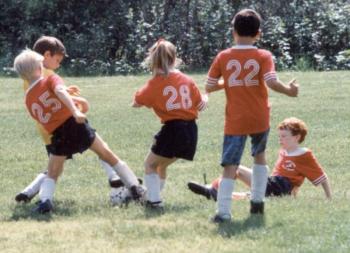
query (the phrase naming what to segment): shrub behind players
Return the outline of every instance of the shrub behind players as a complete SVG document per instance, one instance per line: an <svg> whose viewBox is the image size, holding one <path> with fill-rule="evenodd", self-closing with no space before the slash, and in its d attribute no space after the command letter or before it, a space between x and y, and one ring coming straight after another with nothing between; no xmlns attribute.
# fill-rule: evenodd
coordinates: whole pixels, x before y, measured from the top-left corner
<svg viewBox="0 0 350 253"><path fill-rule="evenodd" d="M329 180L326 174L318 162L311 150L300 145L304 140L307 134L307 126L302 120L292 117L284 120L278 125L279 139L281 147L279 152L279 156L272 173L268 178L266 191L265 194L266 197L291 195L296 196L299 189L306 178L315 186L321 185L324 191L326 198L331 199L332 195ZM216 201L217 197L217 191L221 180L221 176L212 182L211 185L202 185L195 182L189 182L188 185L189 189L195 193ZM236 172L236 178L242 181L249 187L251 188L252 170L240 164ZM245 198L244 193L233 192L232 197L234 199Z"/></svg>
<svg viewBox="0 0 350 253"><path fill-rule="evenodd" d="M145 160L145 175L144 180L147 191L147 207L162 209L162 200L160 192L163 189L166 177L166 170L168 166L180 158L192 161L195 155L197 140L197 126L195 121L199 112L205 108L207 101L207 97L202 95L193 80L178 70L176 68L180 61L176 56L176 48L171 42L161 39L149 49L149 54L144 63L149 67L154 76L140 89L135 94L133 105L135 107L145 106L149 108L152 108L163 124L161 130L155 135L154 142Z"/></svg>
<svg viewBox="0 0 350 253"><path fill-rule="evenodd" d="M81 153L88 149L90 149L98 155L100 159L108 163L116 172L123 182L131 191L134 199L140 198L143 192L136 177L124 161L121 160L110 150L108 146L88 123L85 114L80 111L76 106L72 98L67 91L63 81L58 75L54 74L46 78L43 77L42 72L43 56L31 50L27 49L18 55L14 62L14 68L21 77L29 82L29 87L26 92L25 99L26 106L31 116L44 127L47 132L52 135L51 142L48 146L49 156L48 171L47 176L40 185L40 190L39 195L40 201L35 211L39 213L45 213L50 212L53 208L52 202L55 189L56 181L63 171L63 166L66 159L77 153Z"/></svg>
<svg viewBox="0 0 350 253"><path fill-rule="evenodd" d="M253 44L260 38L260 16L254 10L246 9L235 14L232 23L235 46L222 51L216 56L209 70L206 91L213 92L224 88L226 95L226 105L224 139L221 165L224 169L217 196L217 211L212 220L217 223L231 220L232 193L234 188L234 180L242 155L247 137L250 136L252 145L251 154L254 158L254 164L252 170L252 183L251 206L250 213L264 213L264 198L267 181L267 174L268 168L266 164L265 151L269 130L270 106L268 100L268 87L275 91L294 97L298 95L298 87L294 80L286 85L279 81L276 74L272 55L269 51L256 48ZM224 84L217 83L222 76L224 80Z"/></svg>

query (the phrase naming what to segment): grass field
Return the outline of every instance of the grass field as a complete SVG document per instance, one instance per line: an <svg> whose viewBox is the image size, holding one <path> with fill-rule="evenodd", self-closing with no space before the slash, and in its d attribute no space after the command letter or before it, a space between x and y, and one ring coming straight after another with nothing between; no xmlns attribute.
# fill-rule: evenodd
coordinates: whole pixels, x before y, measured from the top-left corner
<svg viewBox="0 0 350 253"><path fill-rule="evenodd" d="M221 173L220 162L223 130L225 96L222 92L211 94L209 109L202 113L198 121L199 131L199 141L195 162L178 161L169 168L167 184L163 195L165 200L165 214L159 216L145 211L142 207L132 204L127 208L114 208L109 205L109 189L106 178L95 155L89 151L66 162L65 171L56 189L55 200L55 212L49 216L38 216L30 213L35 201L26 205L15 204L14 196L41 171L45 168L47 159L45 150L32 121L25 110L20 79L0 78L0 111L0 172L0 252L168 252L350 252L350 154L350 72L290 72L279 74L284 82L295 76L301 85L299 98L290 98L270 91L270 99L272 106L271 131L268 148L268 163L273 167L279 149L275 128L278 122L289 116L297 116L308 124L310 130L304 145L312 149L329 176L333 192L333 201L326 201L321 187L316 188L306 181L296 200L288 197L267 200L265 218L249 217L249 201L234 201L232 211L233 223L218 226L209 222L209 217L215 212L215 203L191 194L186 187L187 180L201 181L205 172L209 181ZM91 124L116 153L129 164L139 176L143 176L143 160L151 143L153 136L160 127L159 121L149 109L134 109L129 107L134 93L150 76L122 77L66 78L66 83L80 86L84 97L89 100L91 107L88 117ZM206 74L191 75L203 89ZM242 163L251 167L252 162L248 150L248 144ZM243 183L236 183L236 190L247 191Z"/></svg>

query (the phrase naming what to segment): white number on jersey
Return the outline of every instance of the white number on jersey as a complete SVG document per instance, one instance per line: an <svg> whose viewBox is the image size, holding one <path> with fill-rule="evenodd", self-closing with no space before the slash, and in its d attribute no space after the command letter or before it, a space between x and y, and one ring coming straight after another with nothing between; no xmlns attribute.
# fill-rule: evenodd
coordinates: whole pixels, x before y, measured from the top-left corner
<svg viewBox="0 0 350 253"><path fill-rule="evenodd" d="M51 111L53 112L57 112L62 106L60 102L60 101L55 98L49 98L49 94L48 90L41 95L40 94L39 99L42 104L45 108L52 106ZM37 103L33 103L31 106L31 108L33 115L35 115L41 123L48 123L48 122L52 115L51 113L44 113L43 107Z"/></svg>
<svg viewBox="0 0 350 253"><path fill-rule="evenodd" d="M166 103L166 107L167 111L169 111L182 108L187 109L191 108L192 106L192 100L191 100L189 87L186 85L181 85L178 92L175 87L169 85L164 88L163 92L163 96L168 96L169 92L171 94L169 98ZM181 104L180 102L176 103L175 102L178 96L179 93L181 98Z"/></svg>
<svg viewBox="0 0 350 253"><path fill-rule="evenodd" d="M258 85L258 81L256 80L251 80L259 73L260 67L257 61L253 59L249 59L251 60L246 61L243 67L244 69L248 69L248 71L251 67L253 69L242 79L244 80L237 79L241 72L242 68L242 67L239 61L235 60L231 60L227 63L226 68L228 70L234 69L233 73L229 76L228 82L228 86L230 87L239 86L244 86L242 85L251 86Z"/></svg>

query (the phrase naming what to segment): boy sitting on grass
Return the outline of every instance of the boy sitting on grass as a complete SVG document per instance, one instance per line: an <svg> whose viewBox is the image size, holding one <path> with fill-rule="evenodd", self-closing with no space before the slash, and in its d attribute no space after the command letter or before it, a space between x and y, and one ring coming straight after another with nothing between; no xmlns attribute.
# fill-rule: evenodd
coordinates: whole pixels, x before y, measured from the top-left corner
<svg viewBox="0 0 350 253"><path fill-rule="evenodd" d="M279 156L272 173L268 178L267 186L265 194L265 197L291 195L296 196L299 189L306 177L312 184L316 186L321 185L324 191L326 198L331 199L331 190L329 180L327 176L315 158L312 151L299 145L304 141L307 131L306 125L302 120L292 117L284 120L278 125L279 139L281 149L279 152ZM217 200L217 192L221 177L219 177L213 181L211 185L204 185L189 181L188 186L191 191L197 194L202 195L210 199ZM236 173L236 178L242 181L250 188L251 184L252 171L247 167L240 165ZM232 197L234 199L248 198L249 194L233 192Z"/></svg>

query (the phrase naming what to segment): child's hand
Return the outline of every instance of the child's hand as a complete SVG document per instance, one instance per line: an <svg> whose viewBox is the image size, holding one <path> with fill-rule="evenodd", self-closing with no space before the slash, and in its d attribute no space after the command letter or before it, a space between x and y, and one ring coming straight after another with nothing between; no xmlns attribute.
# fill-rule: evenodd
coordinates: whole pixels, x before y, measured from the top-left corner
<svg viewBox="0 0 350 253"><path fill-rule="evenodd" d="M289 88L289 96L293 97L297 97L298 95L299 85L296 81L296 79L291 80L288 84Z"/></svg>
<svg viewBox="0 0 350 253"><path fill-rule="evenodd" d="M75 85L70 85L72 86L67 87L67 92L71 95L75 96L79 96L80 94L80 89L79 87Z"/></svg>
<svg viewBox="0 0 350 253"><path fill-rule="evenodd" d="M201 94L201 100L202 100L197 107L199 111L203 111L207 108L209 99L208 93L204 93L206 94Z"/></svg>
<svg viewBox="0 0 350 253"><path fill-rule="evenodd" d="M84 123L86 119L86 115L78 110L75 110L73 114L74 119L75 117L76 122L80 124Z"/></svg>

